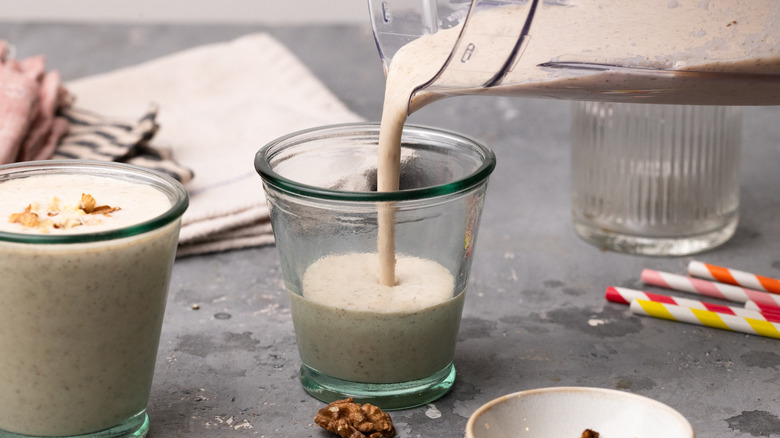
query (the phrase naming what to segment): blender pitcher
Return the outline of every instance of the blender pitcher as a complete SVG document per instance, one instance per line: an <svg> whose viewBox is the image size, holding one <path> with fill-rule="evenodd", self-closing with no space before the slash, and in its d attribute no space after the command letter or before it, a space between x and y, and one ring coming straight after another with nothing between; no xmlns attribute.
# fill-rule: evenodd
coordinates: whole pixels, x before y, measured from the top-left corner
<svg viewBox="0 0 780 438"><path fill-rule="evenodd" d="M429 76L420 81L409 102L409 114L435 99L462 94L488 94L603 101L716 105L778 105L780 101L780 3L774 0L722 0L705 2L690 0L368 0L374 36L386 73L392 71L393 63L413 46L426 46L428 51L416 61L403 61L417 70L420 63L438 63Z"/></svg>

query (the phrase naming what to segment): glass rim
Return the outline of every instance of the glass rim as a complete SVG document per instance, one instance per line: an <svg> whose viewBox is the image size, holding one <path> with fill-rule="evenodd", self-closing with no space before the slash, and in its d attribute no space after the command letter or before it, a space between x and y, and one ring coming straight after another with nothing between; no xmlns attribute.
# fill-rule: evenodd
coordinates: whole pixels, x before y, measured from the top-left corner
<svg viewBox="0 0 780 438"><path fill-rule="evenodd" d="M159 188L175 199L169 209L159 215L142 222L120 228L90 233L64 234L31 234L0 231L0 243L5 242L33 244L70 244L106 241L139 235L162 227L181 217L189 205L189 196L183 185L172 177L161 172L126 163L91 160L38 160L0 165L0 184L11 175L26 176L50 174L80 174L102 176L120 175L138 178Z"/></svg>
<svg viewBox="0 0 780 438"><path fill-rule="evenodd" d="M468 189L486 181L495 168L496 162L495 153L489 148L469 137L452 131L426 126L410 124L404 125L402 141L407 135L411 136L425 134L453 140L458 143L468 145L482 155L482 164L467 176L447 183L433 186L389 192L367 191L346 191L323 188L301 183L280 175L273 170L269 164L270 159L282 148L319 138L329 138L351 134L376 134L378 139L379 122L357 122L321 126L300 130L278 138L261 147L255 156L255 168L265 183L269 184L275 188L301 196L338 201L357 202L379 202L410 201L454 194ZM312 134L321 134L313 138Z"/></svg>

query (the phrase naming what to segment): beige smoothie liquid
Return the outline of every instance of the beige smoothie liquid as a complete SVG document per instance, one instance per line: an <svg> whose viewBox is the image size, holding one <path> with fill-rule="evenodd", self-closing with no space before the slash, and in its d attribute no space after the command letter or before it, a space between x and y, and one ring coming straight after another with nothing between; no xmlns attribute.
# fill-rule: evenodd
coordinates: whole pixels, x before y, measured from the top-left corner
<svg viewBox="0 0 780 438"><path fill-rule="evenodd" d="M115 426L144 410L148 401L171 271L178 237L178 219L168 224L139 235L92 242L86 238L76 243L19 243L0 240L0 294L3 304L0 308L0 431L39 436L86 434ZM172 204L167 195L148 185L112 178L75 174L37 175L0 182L0 231L30 236L90 233L122 228L151 219L171 209ZM38 215L38 224L11 221L26 211ZM96 202L92 208L82 202L83 194L89 194Z"/></svg>
<svg viewBox="0 0 780 438"><path fill-rule="evenodd" d="M378 284L378 254L350 253L323 257L307 268L303 278L303 297L290 292L295 329L302 361L310 367L331 377L354 382L377 383L405 382L425 378L447 367L452 360L465 293L453 294L454 278L447 269L434 261L399 255L397 265L398 284L393 287Z"/></svg>

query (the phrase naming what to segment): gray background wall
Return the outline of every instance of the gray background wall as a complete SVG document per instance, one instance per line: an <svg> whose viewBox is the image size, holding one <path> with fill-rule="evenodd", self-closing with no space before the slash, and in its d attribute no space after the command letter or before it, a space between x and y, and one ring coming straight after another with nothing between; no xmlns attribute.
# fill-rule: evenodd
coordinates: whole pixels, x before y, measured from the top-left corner
<svg viewBox="0 0 780 438"><path fill-rule="evenodd" d="M367 0L158 0L0 0L0 21L35 22L82 22L125 23L134 22L157 23L258 23L281 24L330 23L368 23Z"/></svg>

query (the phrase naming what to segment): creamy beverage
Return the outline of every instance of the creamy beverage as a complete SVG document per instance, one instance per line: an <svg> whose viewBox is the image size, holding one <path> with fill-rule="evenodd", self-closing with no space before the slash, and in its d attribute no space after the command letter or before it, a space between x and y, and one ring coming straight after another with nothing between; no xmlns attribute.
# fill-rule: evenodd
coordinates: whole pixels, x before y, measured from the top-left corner
<svg viewBox="0 0 780 438"><path fill-rule="evenodd" d="M397 283L394 287L380 285L378 281L378 254L350 253L323 257L308 267L303 277L303 297L293 292L289 293L295 329L302 361L308 366L329 376L348 381L372 383L393 383L422 379L447 367L452 361L465 293L454 293L454 278L447 269L433 261L407 256L399 256L397 262Z"/></svg>
<svg viewBox="0 0 780 438"><path fill-rule="evenodd" d="M150 220L172 209L173 203L167 195L149 184L79 173L69 173L0 179L0 292L3 304L0 308L0 430L24 435L51 436L79 435L113 427L144 413L149 395L179 227L178 216L165 224L152 226L145 232L93 241L94 234L110 230L127 230L129 226ZM58 243L41 243L38 239L54 238L72 235L72 241Z"/></svg>
<svg viewBox="0 0 780 438"><path fill-rule="evenodd" d="M328 402L349 397L387 409L409 408L436 400L452 388L456 375L453 358L479 221L489 176L495 165L494 153L477 142L453 133L430 128L408 127L404 133L408 140L404 152L404 187L424 187L383 196L370 188L343 190L342 180L374 180L379 128L375 123L360 124L328 126L292 134L262 147L256 156L255 167L263 179L302 364L299 378L304 389L317 399ZM377 242L377 205L389 198L395 201L385 204L396 218L390 223L397 228L394 272L389 286L380 280L380 254L375 250ZM300 179L313 162L321 169L334 169L323 182L321 178Z"/></svg>

